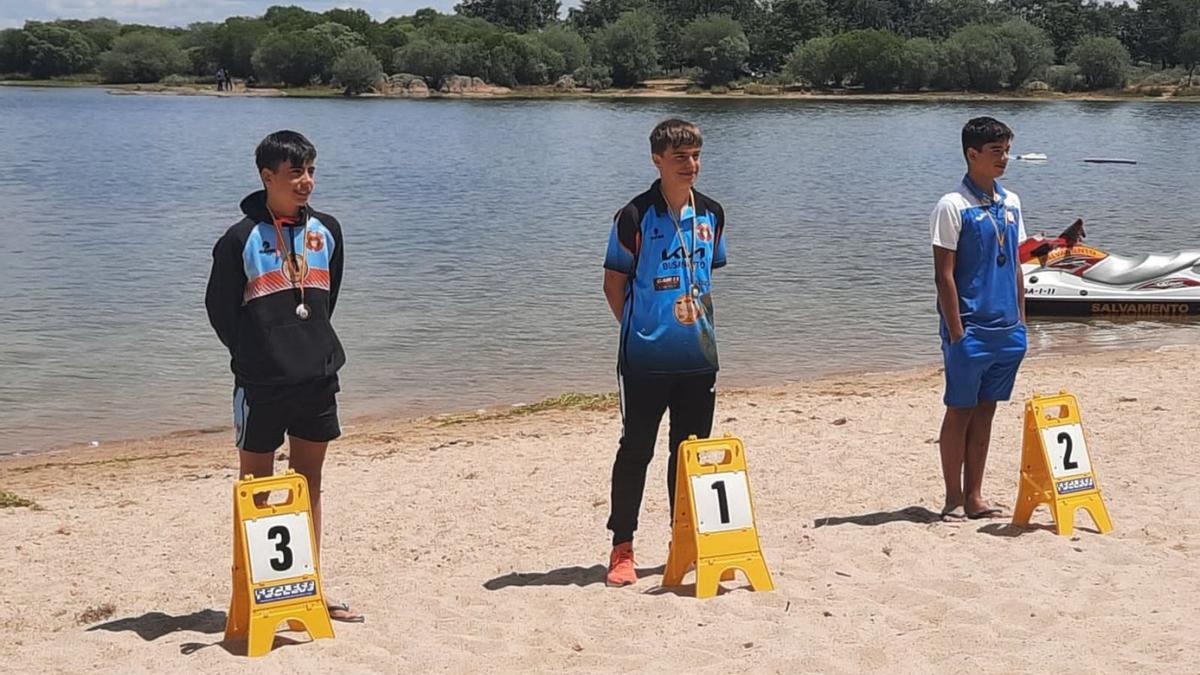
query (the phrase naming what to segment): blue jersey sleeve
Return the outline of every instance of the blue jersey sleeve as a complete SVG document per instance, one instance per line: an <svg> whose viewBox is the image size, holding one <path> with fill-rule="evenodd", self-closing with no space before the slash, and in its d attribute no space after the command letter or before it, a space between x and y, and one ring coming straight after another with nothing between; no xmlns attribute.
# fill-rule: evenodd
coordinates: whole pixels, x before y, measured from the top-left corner
<svg viewBox="0 0 1200 675"><path fill-rule="evenodd" d="M633 277L636 267L636 258L640 241L640 224L637 219L636 208L631 204L617 212L615 217L610 235L604 264L605 268Z"/></svg>

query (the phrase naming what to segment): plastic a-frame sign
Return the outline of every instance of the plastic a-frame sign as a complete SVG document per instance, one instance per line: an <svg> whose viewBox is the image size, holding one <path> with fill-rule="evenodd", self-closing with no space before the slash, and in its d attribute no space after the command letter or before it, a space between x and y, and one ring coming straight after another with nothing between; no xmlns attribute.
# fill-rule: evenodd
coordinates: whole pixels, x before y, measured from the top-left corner
<svg viewBox="0 0 1200 675"><path fill-rule="evenodd" d="M246 639L248 657L262 656L270 651L278 626L286 620L290 630L305 630L311 639L330 638L334 635L319 576L318 556L314 540L308 486L304 477L289 470L286 475L258 478L248 475L234 486L233 594L225 631L225 641ZM279 504L256 503L255 496L273 491L287 491L287 499Z"/></svg>
<svg viewBox="0 0 1200 675"><path fill-rule="evenodd" d="M688 570L694 566L696 573L695 593L699 599L715 596L721 580L734 580L735 570L742 570L754 591L773 591L773 583L762 553L756 526L755 514L743 443L735 437L698 440L694 436L680 444L677 470L671 546L662 582L663 586L679 586ZM716 462L705 461L712 456L720 457Z"/></svg>
<svg viewBox="0 0 1200 675"><path fill-rule="evenodd" d="M1058 535L1069 536L1074 532L1075 510L1082 508L1088 512L1102 534L1113 530L1089 453L1076 398L1072 394L1061 392L1050 396L1035 395L1026 405L1025 411L1020 483L1012 522L1015 526L1028 524L1034 510L1043 503L1049 507Z"/></svg>

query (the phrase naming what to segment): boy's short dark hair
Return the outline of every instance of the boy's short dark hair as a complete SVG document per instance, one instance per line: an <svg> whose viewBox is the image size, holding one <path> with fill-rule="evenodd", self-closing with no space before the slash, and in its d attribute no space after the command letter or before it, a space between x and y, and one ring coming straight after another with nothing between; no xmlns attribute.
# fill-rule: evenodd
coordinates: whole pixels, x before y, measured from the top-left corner
<svg viewBox="0 0 1200 675"><path fill-rule="evenodd" d="M268 169L275 171L282 162L288 162L291 167L303 167L305 163L314 161L316 157L316 148L308 139L298 132L287 130L282 130L273 133L264 138L257 147L255 153L256 165L259 170Z"/></svg>
<svg viewBox="0 0 1200 675"><path fill-rule="evenodd" d="M969 148L980 150L987 144L1000 141L1011 140L1014 134L1012 130L1005 124L991 117L984 116L971 119L965 124L962 130L962 150L965 157Z"/></svg>
<svg viewBox="0 0 1200 675"><path fill-rule="evenodd" d="M652 154L661 155L669 149L687 146L702 147L703 141L700 129L695 124L676 118L671 118L660 123L653 129L649 137Z"/></svg>

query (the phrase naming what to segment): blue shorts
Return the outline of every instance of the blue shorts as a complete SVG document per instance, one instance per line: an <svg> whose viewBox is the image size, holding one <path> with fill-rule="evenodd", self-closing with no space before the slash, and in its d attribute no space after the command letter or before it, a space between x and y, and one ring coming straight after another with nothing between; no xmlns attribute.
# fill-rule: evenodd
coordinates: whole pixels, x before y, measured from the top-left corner
<svg viewBox="0 0 1200 675"><path fill-rule="evenodd" d="M957 342L951 344L943 326L942 333L942 347L946 385L944 404L949 407L973 407L981 401L1006 401L1010 398L1018 369L1027 350L1027 332L1023 323L1015 326L998 329L988 329L970 325L965 326L965 335Z"/></svg>

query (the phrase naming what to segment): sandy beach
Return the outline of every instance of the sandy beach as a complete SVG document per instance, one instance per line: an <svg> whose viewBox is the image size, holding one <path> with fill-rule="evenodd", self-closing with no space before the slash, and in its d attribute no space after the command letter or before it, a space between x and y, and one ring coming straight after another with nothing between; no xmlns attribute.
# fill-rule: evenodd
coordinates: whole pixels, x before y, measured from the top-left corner
<svg viewBox="0 0 1200 675"><path fill-rule="evenodd" d="M0 658L9 672L324 672L985 672L1196 672L1199 661L1200 472L1192 461L1200 387L1195 371L1200 347L1027 360L1012 401L998 410L986 485L992 499L1011 507L1016 494L1023 402L1036 391L1078 394L1094 463L1116 531L1100 536L1082 511L1074 538L1056 536L1045 508L1035 513L1033 528L1018 529L1001 522L935 523L942 496L936 443L942 378L935 366L893 373L835 376L772 387L720 392L715 430L744 438L755 492L760 536L777 590L751 593L740 578L712 600L688 598L689 588L659 588L667 548L664 432L651 471L636 549L643 579L631 589L606 589L608 478L620 427L614 402L538 412L408 420L354 420L327 461L324 578L328 595L347 599L368 616L365 625L336 624L337 639L308 643L302 634L281 633L271 655L249 660L221 641L230 590L231 432L184 435L0 460L0 488L37 504L0 509L0 568L7 590L0 599Z"/></svg>

